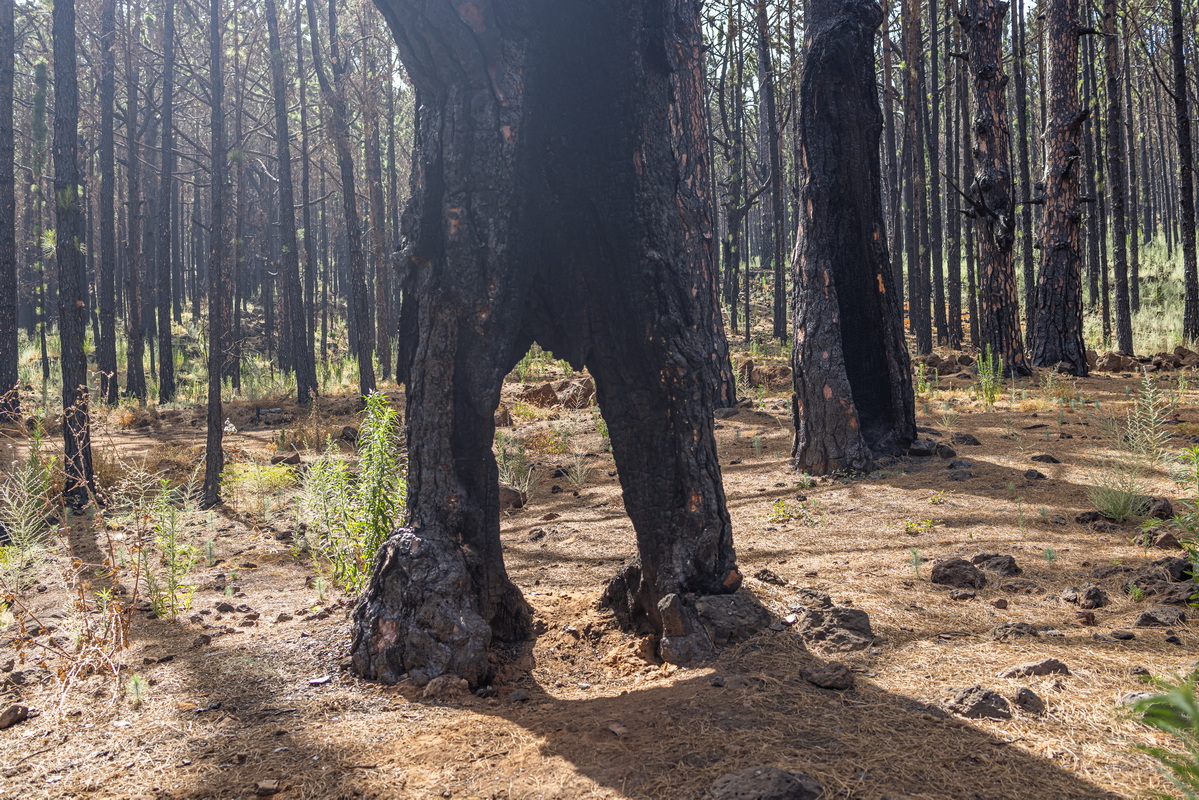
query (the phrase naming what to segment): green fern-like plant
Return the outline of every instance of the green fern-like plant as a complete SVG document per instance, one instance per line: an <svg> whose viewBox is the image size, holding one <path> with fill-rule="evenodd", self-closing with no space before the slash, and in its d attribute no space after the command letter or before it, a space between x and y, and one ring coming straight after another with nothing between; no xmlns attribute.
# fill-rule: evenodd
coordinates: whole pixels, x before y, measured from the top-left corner
<svg viewBox="0 0 1199 800"><path fill-rule="evenodd" d="M1151 681L1160 692L1134 703L1133 713L1142 723L1169 735L1177 745L1176 749L1151 745L1139 745L1135 748L1156 760L1170 782L1188 800L1199 800L1199 702L1195 696L1196 676L1193 672L1188 678L1172 681L1157 679ZM1153 793L1153 798L1173 798L1171 794Z"/></svg>

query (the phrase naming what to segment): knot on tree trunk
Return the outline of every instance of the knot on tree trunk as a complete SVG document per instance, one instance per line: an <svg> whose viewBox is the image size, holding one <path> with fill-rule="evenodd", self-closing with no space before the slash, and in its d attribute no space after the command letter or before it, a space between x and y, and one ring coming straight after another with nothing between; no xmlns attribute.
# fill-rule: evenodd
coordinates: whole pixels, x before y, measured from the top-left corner
<svg viewBox="0 0 1199 800"><path fill-rule="evenodd" d="M488 651L492 636L491 628L480 614L463 554L450 535L440 529L402 529L395 532L384 544L377 555L370 583L354 610L354 636L351 647L353 669L361 677L386 683L397 683L405 673L419 686L443 674L459 675L475 687L485 682L490 672Z"/></svg>

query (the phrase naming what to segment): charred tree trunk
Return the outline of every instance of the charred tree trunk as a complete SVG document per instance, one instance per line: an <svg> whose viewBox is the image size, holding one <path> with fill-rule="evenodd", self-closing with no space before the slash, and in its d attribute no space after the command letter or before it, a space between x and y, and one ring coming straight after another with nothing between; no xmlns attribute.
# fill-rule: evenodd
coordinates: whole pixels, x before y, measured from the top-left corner
<svg viewBox="0 0 1199 800"><path fill-rule="evenodd" d="M1016 107L1017 127L1017 152L1020 193L1020 228L1023 287L1026 303L1028 307L1026 331L1031 333L1033 326L1033 312L1036 277L1034 266L1032 200L1035 194L1030 180L1030 158L1028 136L1028 106L1026 72L1027 66L1025 38L1024 0L1018 0L1012 15L1012 27L1013 69L1015 80L1014 98Z"/></svg>
<svg viewBox="0 0 1199 800"><path fill-rule="evenodd" d="M717 295L711 249L699 6L695 0L623 0L602 4L555 0L473 2L378 0L419 94L412 200L404 214L404 289L401 378L408 386L409 520L379 551L370 585L355 610L354 668L362 676L393 682L406 672L419 681L450 671L477 683L487 678L489 645L525 637L531 625L527 606L504 570L500 541L493 416L504 376L534 341L593 373L642 557L615 580L606 596L624 622L660 631L662 656L681 662L712 651L692 596L733 592L740 583L714 443L711 410L720 397Z"/></svg>
<svg viewBox="0 0 1199 800"><path fill-rule="evenodd" d="M15 43L14 0L0 0L0 422L20 419L18 360L18 338L17 299L18 295L16 234L14 109Z"/></svg>
<svg viewBox="0 0 1199 800"><path fill-rule="evenodd" d="M81 509L89 504L95 495L90 433L88 374L84 343L87 323L86 282L84 259L85 234L82 209L81 180L78 163L78 96L74 0L56 0L53 9L53 41L55 72L54 133L54 201L56 216L56 258L59 270L58 288L62 386L65 485L64 498L72 508Z"/></svg>
<svg viewBox="0 0 1199 800"><path fill-rule="evenodd" d="M1047 91L1049 95L1045 143L1046 161L1044 179L1045 202L1041 244L1042 263L1034 303L1032 346L1032 361L1035 366L1050 367L1079 376L1085 376L1088 371L1083 325L1081 217L1080 190L1083 165L1079 142L1081 129L1089 112L1081 109L1078 96L1079 54L1079 0L1048 0L1046 14L1049 55Z"/></svg>
<svg viewBox="0 0 1199 800"><path fill-rule="evenodd" d="M1107 131L1107 144L1109 195L1112 224L1112 239L1116 305L1115 323L1118 350L1128 354L1133 354L1133 342L1129 288L1128 282L1126 200L1124 127L1119 79L1120 73L1120 40L1117 34L1115 0L1104 0L1105 70L1106 75L1108 110L1106 125Z"/></svg>
<svg viewBox="0 0 1199 800"><path fill-rule="evenodd" d="M1003 16L1008 6L1000 0L967 0L961 22L967 36L970 65L975 89L974 146L975 177L970 189L973 221L977 232L979 260L979 327L981 346L990 348L992 356L1001 360L1006 374L1029 375L1020 326L1019 303L1014 265L1015 215L1005 94L1007 78L1003 71Z"/></svg>
<svg viewBox="0 0 1199 800"><path fill-rule="evenodd" d="M114 99L115 94L116 0L104 0L101 9L100 55L101 71L99 91L100 114L99 153L100 181L99 214L100 238L98 296L100 333L96 345L96 355L100 381L100 397L102 402L111 405L118 403L116 332L116 290L115 279L116 257L115 212L116 181L115 162ZM0 287L0 295L6 293Z"/></svg>
<svg viewBox="0 0 1199 800"><path fill-rule="evenodd" d="M144 364L145 350L142 320L142 229L143 211L141 197L141 163L139 133L139 102L140 64L137 48L126 48L126 85L127 101L125 114L127 149L126 185L127 199L127 226L125 284L127 302L126 329L128 344L126 375L126 395L141 401L147 398L147 389ZM128 13L130 39L136 41L140 34L140 9L135 5Z"/></svg>
<svg viewBox="0 0 1199 800"><path fill-rule="evenodd" d="M271 72L276 130L275 134L278 162L279 214L282 250L282 289L288 321L284 332L291 336L288 345L296 377L298 402L306 407L319 389L305 318L299 263L299 250L295 219L294 186L292 172L286 84L276 5L275 0L266 0L265 6L271 62Z"/></svg>
<svg viewBox="0 0 1199 800"><path fill-rule="evenodd" d="M785 183L783 171L779 117L777 106L776 74L771 46L766 0L756 0L757 41L762 103L762 126L770 171L770 206L762 211L766 223L763 227L763 270L773 270L772 336L779 339L787 339L787 304L784 227L786 218L783 194ZM768 256L770 264L765 263Z"/></svg>
<svg viewBox="0 0 1199 800"><path fill-rule="evenodd" d="M173 183L175 164L174 140L175 0L165 0L163 24L162 122L160 178L156 224L156 314L159 364L158 368L159 402L166 403L174 400L176 389L172 324L170 315L172 299Z"/></svg>
<svg viewBox="0 0 1199 800"><path fill-rule="evenodd" d="M909 200L908 207L907 256L909 318L917 353L923 355L930 353L933 345L929 290L930 284L927 239L926 203L927 179L923 130L924 80L920 7L918 0L903 0L904 106L905 193Z"/></svg>
<svg viewBox="0 0 1199 800"><path fill-rule="evenodd" d="M1199 339L1199 271L1196 254L1196 224L1193 177L1194 162L1184 46L1184 30L1181 6L1181 0L1171 0L1172 28L1172 50L1174 74L1173 91L1175 109L1180 185L1179 189L1185 292L1183 335L1186 340Z"/></svg>
<svg viewBox="0 0 1199 800"><path fill-rule="evenodd" d="M882 122L875 80L873 39L883 16L874 0L834 0L811 5L800 92L801 202L795 264L795 338L793 353L795 441L792 453L796 469L818 475L841 470L867 471L876 456L901 454L916 435L909 357L903 337L903 321L887 250L881 203L881 168L878 156Z"/></svg>
<svg viewBox="0 0 1199 800"><path fill-rule="evenodd" d="M201 503L204 508L220 504L220 478L224 467L223 448L224 420L221 390L228 343L227 337L232 291L229 266L227 262L227 239L225 207L228 177L225 133L222 25L222 0L210 0L209 13L210 60L209 68L211 113L210 118L210 150L211 206L209 274L209 328L207 426L204 478Z"/></svg>

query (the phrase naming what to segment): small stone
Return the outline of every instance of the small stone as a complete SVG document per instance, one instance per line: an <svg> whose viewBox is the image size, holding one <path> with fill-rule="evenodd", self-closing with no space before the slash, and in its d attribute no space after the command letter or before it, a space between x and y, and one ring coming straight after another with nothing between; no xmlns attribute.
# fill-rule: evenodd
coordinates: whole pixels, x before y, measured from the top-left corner
<svg viewBox="0 0 1199 800"><path fill-rule="evenodd" d="M774 572L768 568L763 567L754 573L754 578L764 583L779 586L785 586L787 582Z"/></svg>
<svg viewBox="0 0 1199 800"><path fill-rule="evenodd" d="M991 719L998 720L1011 718L1010 706L1006 700L996 692L977 685L959 691L949 706L950 710L959 715L971 719Z"/></svg>
<svg viewBox="0 0 1199 800"><path fill-rule="evenodd" d="M1003 555L984 553L973 558L971 563L984 570L997 573L1002 576L1008 577L1021 575L1023 571L1011 555Z"/></svg>
<svg viewBox="0 0 1199 800"><path fill-rule="evenodd" d="M1156 696L1154 693L1145 691L1126 693L1119 701L1120 705L1125 706L1133 706L1140 702Z"/></svg>
<svg viewBox="0 0 1199 800"><path fill-rule="evenodd" d="M1163 606L1154 606L1140 613L1134 623L1134 627L1159 627L1168 628L1183 624L1186 620L1185 614L1179 609Z"/></svg>
<svg viewBox="0 0 1199 800"><path fill-rule="evenodd" d="M522 688L518 688L508 695L508 699L513 702L525 702L530 699L530 695L528 691Z"/></svg>
<svg viewBox="0 0 1199 800"><path fill-rule="evenodd" d="M951 436L950 440L952 444L971 446L981 446L981 442L973 435L966 433L956 433Z"/></svg>
<svg viewBox="0 0 1199 800"><path fill-rule="evenodd" d="M992 601L991 600L991 605L997 609L1003 610L1008 608L1009 603L1007 599L1003 598L998 598Z"/></svg>
<svg viewBox="0 0 1199 800"><path fill-rule="evenodd" d="M1170 644L1177 645L1182 645L1182 640L1175 634L1171 633L1165 637L1165 642Z"/></svg>
<svg viewBox="0 0 1199 800"><path fill-rule="evenodd" d="M725 680L723 676L719 675L713 675L710 680L710 685L714 687L720 688L725 686Z"/></svg>
<svg viewBox="0 0 1199 800"><path fill-rule="evenodd" d="M1128 668L1128 673L1130 677L1140 678L1147 677L1151 674L1148 669L1142 665L1134 665Z"/></svg>
<svg viewBox="0 0 1199 800"><path fill-rule="evenodd" d="M278 793L280 790L279 782L276 780L261 780L256 783L255 788L255 792L257 796L270 796Z"/></svg>
<svg viewBox="0 0 1199 800"><path fill-rule="evenodd" d="M1030 469L1023 472L1024 477L1029 480L1046 480L1048 476L1034 469Z"/></svg>
<svg viewBox="0 0 1199 800"><path fill-rule="evenodd" d="M1096 617L1093 611L1078 611L1076 614L1076 622L1081 625L1086 626L1092 626L1096 624Z"/></svg>
<svg viewBox="0 0 1199 800"><path fill-rule="evenodd" d="M980 589L986 586L986 577L981 571L962 558L955 558L935 563L930 577L931 583L963 589L967 588Z"/></svg>
<svg viewBox="0 0 1199 800"><path fill-rule="evenodd" d="M914 457L932 457L936 452L936 444L933 440L925 438L916 440L909 446L908 455Z"/></svg>
<svg viewBox="0 0 1199 800"><path fill-rule="evenodd" d="M958 459L950 462L947 468L951 470L968 470L972 465L970 461Z"/></svg>
<svg viewBox="0 0 1199 800"><path fill-rule="evenodd" d="M287 454L277 454L272 456L269 464L277 466L281 465L294 466L299 466L302 462L300 454L295 452Z"/></svg>
<svg viewBox="0 0 1199 800"><path fill-rule="evenodd" d="M1070 675L1071 671L1065 663L1055 658L1047 658L1040 661L1009 668L999 673L999 677L1012 678L1039 676L1054 674Z"/></svg>
<svg viewBox="0 0 1199 800"><path fill-rule="evenodd" d="M1113 639L1121 641L1130 641L1135 639L1136 637L1133 632L1125 630L1118 629L1111 631L1110 635Z"/></svg>
<svg viewBox="0 0 1199 800"><path fill-rule="evenodd" d="M217 604L215 608L220 613L234 613L236 609L232 603L225 601Z"/></svg>
<svg viewBox="0 0 1199 800"><path fill-rule="evenodd" d="M355 444L359 437L359 431L356 427L347 425L342 428L341 434L341 438L351 444Z"/></svg>
<svg viewBox="0 0 1199 800"><path fill-rule="evenodd" d="M972 590L955 589L950 591L948 596L950 600L957 601L964 601L974 599L976 596L976 592Z"/></svg>
<svg viewBox="0 0 1199 800"><path fill-rule="evenodd" d="M808 670L801 670L800 674L806 681L818 687L833 690L844 690L853 689L855 682L854 675L844 663L835 660L821 666Z"/></svg>
<svg viewBox="0 0 1199 800"><path fill-rule="evenodd" d="M1095 585L1091 584L1085 586L1081 589L1070 587L1063 592L1062 599L1070 603L1075 603L1082 609L1092 609L1105 607L1111 602L1105 590Z"/></svg>
<svg viewBox="0 0 1199 800"><path fill-rule="evenodd" d="M191 647L193 648L197 648L211 644L212 640L212 636L208 634L199 634L193 641Z"/></svg>
<svg viewBox="0 0 1199 800"><path fill-rule="evenodd" d="M308 685L313 686L318 686L327 684L332 681L332 674L314 678L308 680Z"/></svg>
<svg viewBox="0 0 1199 800"><path fill-rule="evenodd" d="M1171 501L1164 497L1147 497L1147 508L1145 516L1153 519L1166 520L1172 519L1175 515Z"/></svg>
<svg viewBox="0 0 1199 800"><path fill-rule="evenodd" d="M991 629L988 634L989 638L998 641L1007 641L1019 637L1036 637L1040 635L1040 631L1031 624L1023 622L1001 624Z"/></svg>
<svg viewBox="0 0 1199 800"><path fill-rule="evenodd" d="M1019 708L1029 714L1038 715L1042 714L1046 708L1046 704L1042 698L1029 688L1025 687L1018 690L1014 698L1014 704Z"/></svg>
<svg viewBox="0 0 1199 800"><path fill-rule="evenodd" d="M974 474L968 470L953 470L946 479L952 482L962 482L975 478Z"/></svg>
<svg viewBox="0 0 1199 800"><path fill-rule="evenodd" d="M796 630L805 641L811 644L843 652L865 650L873 643L874 637L868 616L863 610L851 608L813 608L806 611L796 626Z"/></svg>
<svg viewBox="0 0 1199 800"><path fill-rule="evenodd" d="M294 620L294 616L290 614L286 613L280 613L276 618L275 623L283 623L288 622Z"/></svg>
<svg viewBox="0 0 1199 800"><path fill-rule="evenodd" d="M1031 460L1034 462L1052 464L1060 464L1061 462L1053 456L1048 454L1040 454L1032 457Z"/></svg>
<svg viewBox="0 0 1199 800"><path fill-rule="evenodd" d="M816 780L806 775L789 772L773 767L757 767L719 777L709 786L708 795L713 800L818 800L824 790Z"/></svg>
<svg viewBox="0 0 1199 800"><path fill-rule="evenodd" d="M4 730L22 722L29 718L29 708L23 705L15 704L8 707L2 712L0 712L0 730Z"/></svg>
<svg viewBox="0 0 1199 800"><path fill-rule="evenodd" d="M957 454L955 450L949 446L943 443L937 443L935 450L935 454L942 459L951 459L955 458Z"/></svg>

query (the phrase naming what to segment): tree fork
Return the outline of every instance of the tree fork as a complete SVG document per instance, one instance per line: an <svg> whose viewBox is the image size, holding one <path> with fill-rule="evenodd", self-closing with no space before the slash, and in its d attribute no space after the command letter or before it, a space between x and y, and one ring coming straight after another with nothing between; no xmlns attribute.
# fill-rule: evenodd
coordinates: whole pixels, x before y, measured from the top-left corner
<svg viewBox="0 0 1199 800"><path fill-rule="evenodd" d="M661 652L678 661L710 652L711 645L695 615L695 596L735 592L740 583L715 446L711 409L724 397L728 353L719 321L707 195L709 188L698 0L617 0L602 6L577 0L479 0L465 5L442 0L377 0L419 94L411 199L402 219L404 290L399 378L406 383L410 518L377 555L371 582L355 610L353 666L364 677L393 682L405 672L418 682L451 672L479 684L493 670L487 653L493 642L523 639L530 631L529 609L504 570L500 541L497 472L493 454L494 418L504 377L534 341L594 375L640 551L640 566L623 572L607 596L626 623L644 623L666 634Z"/></svg>

